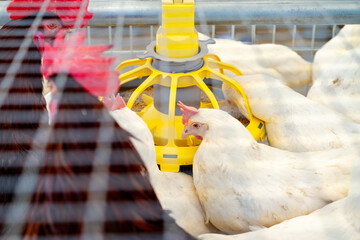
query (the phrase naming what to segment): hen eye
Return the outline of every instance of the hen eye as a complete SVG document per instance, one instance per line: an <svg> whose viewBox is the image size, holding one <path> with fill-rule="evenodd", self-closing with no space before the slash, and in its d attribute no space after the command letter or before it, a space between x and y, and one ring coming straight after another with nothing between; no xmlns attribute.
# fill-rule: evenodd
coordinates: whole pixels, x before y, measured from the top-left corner
<svg viewBox="0 0 360 240"><path fill-rule="evenodd" d="M200 126L201 125L197 123L193 123L192 126L196 128L199 128Z"/></svg>
<svg viewBox="0 0 360 240"><path fill-rule="evenodd" d="M57 28L57 24L53 23L52 24L48 24L47 26L49 29L53 29Z"/></svg>

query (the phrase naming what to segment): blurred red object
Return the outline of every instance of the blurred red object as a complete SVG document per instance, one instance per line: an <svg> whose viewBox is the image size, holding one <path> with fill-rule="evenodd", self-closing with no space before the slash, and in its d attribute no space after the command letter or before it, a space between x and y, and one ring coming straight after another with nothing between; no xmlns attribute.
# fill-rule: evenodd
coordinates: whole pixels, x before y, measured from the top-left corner
<svg viewBox="0 0 360 240"><path fill-rule="evenodd" d="M83 27L88 24L90 20L93 16L93 14L87 10L89 2L89 0L14 0L7 6L7 11L10 15L10 19L18 19L23 18L37 12L41 10L41 9L44 4L44 11L54 13L58 15L65 26L70 28L79 27ZM79 15L79 21L77 24L76 22Z"/></svg>

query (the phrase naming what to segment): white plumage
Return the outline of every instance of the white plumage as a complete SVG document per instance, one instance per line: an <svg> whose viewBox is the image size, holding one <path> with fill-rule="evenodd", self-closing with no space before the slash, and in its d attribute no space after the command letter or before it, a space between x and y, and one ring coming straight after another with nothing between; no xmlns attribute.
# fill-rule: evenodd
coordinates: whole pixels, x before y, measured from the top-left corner
<svg viewBox="0 0 360 240"><path fill-rule="evenodd" d="M346 25L339 33L339 34L327 43L315 54L314 61L313 84L308 93L308 98L321 103L348 117L355 122L360 123L360 38L360 25Z"/></svg>
<svg viewBox="0 0 360 240"><path fill-rule="evenodd" d="M199 109L197 113L190 117L184 128L184 136L193 135L204 138L194 157L193 166L194 183L208 220L219 229L227 233L237 233L274 225L288 219L306 214L322 207L328 203L337 200L346 196L349 187L351 166L354 160L359 157L355 147L325 151L301 153L295 153L277 149L266 145L257 143L248 131L240 122L224 111L213 109Z"/></svg>
<svg viewBox="0 0 360 240"><path fill-rule="evenodd" d="M354 167L352 171L349 193L347 197L330 204L308 215L295 218L285 221L279 224L266 229L242 234L234 235L204 234L199 237L202 240L286 240L320 240L360 240L360 162L358 158L354 163Z"/></svg>
<svg viewBox="0 0 360 240"><path fill-rule="evenodd" d="M311 82L311 74L312 72L311 63L306 61L294 51L284 45L276 44L245 44L239 41L227 39L214 39L217 43L208 45L209 52L215 54L220 57L221 61L232 65L239 69L244 75L259 74L267 74L280 80L289 87L296 87L305 85ZM198 34L200 39L207 39L208 37L202 34Z"/></svg>
<svg viewBox="0 0 360 240"><path fill-rule="evenodd" d="M318 103L307 98L281 83L279 80L262 74L253 75L234 77L233 79L242 86L249 101L251 112L257 117L265 122L266 130L269 143L275 147L291 151L313 151L343 147L360 141L360 126L342 115ZM227 84L223 84L223 91L226 98L237 106L242 113L247 117L247 111L245 111L243 99L231 88Z"/></svg>
<svg viewBox="0 0 360 240"><path fill-rule="evenodd" d="M46 107L48 112L49 118L49 123L48 121L49 125L51 122L50 113L50 109L49 104L51 100L52 96L51 92L49 92L45 94L44 97L46 103Z"/></svg>
<svg viewBox="0 0 360 240"><path fill-rule="evenodd" d="M125 106L125 102L123 108L110 111L111 115L122 128L125 129L135 137L131 137L131 141L134 145L144 162L150 174L151 182L152 182L156 179L153 179L153 173L159 171L156 164L156 156L153 138L145 122L134 112Z"/></svg>
<svg viewBox="0 0 360 240"><path fill-rule="evenodd" d="M120 126L128 131L135 137L130 139L140 154L149 172L151 183L163 208L170 211L169 215L174 218L177 224L193 236L197 236L203 233L218 232L211 224L205 224L205 215L202 209L194 186L192 177L184 173L179 173L161 172L158 168L156 162L156 156L153 137L145 122L134 112L125 106L123 102L123 108L110 111L110 113Z"/></svg>
<svg viewBox="0 0 360 240"><path fill-rule="evenodd" d="M344 53L360 45L360 25L345 25L335 37L334 37L321 47L316 53L314 57L312 68L312 74L313 82L316 82L319 77L325 72L332 68L334 62Z"/></svg>

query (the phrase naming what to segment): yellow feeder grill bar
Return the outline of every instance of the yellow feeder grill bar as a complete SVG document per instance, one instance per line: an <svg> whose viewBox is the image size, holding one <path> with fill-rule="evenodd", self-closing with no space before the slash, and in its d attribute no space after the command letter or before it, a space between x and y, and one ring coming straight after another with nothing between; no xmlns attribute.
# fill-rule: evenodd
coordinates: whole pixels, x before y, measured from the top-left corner
<svg viewBox="0 0 360 240"><path fill-rule="evenodd" d="M153 58L142 59L136 59L125 61L116 68L119 72L127 66L136 65L140 65L139 67L130 71L120 75L121 85L142 77L148 76L140 86L135 89L127 103L127 107L131 109L136 100L145 89L156 84L170 87L169 108L169 114L167 115L160 112L155 108L151 97L143 96L145 102L147 106L138 113L147 124L154 137L157 157L157 161L162 171L178 172L180 165L191 165L195 153L199 145L200 141L192 137L181 139L181 135L183 128L181 121L181 116L175 116L176 98L177 88L189 87L195 85L204 92L209 99L213 108L219 109L219 105L213 93L203 81L204 77L219 80L229 85L233 88L244 98L245 106L249 114L249 123L247 128L253 136L255 140L261 139L263 141L265 137L265 132L264 123L252 115L247 98L240 85L230 78L224 75L223 69L228 70L238 75L243 75L240 71L231 65L220 62L219 58L215 55L208 54L204 58L204 63L203 67L195 71L186 73L168 73L159 71L152 66ZM200 107L212 107L202 101Z"/></svg>
<svg viewBox="0 0 360 240"><path fill-rule="evenodd" d="M128 60L123 62L116 69L120 73L124 68L137 65L139 67L119 75L121 85L145 77L147 78L134 90L127 103L127 107L131 109L141 93L146 106L138 114L147 124L154 137L157 161L162 171L178 172L181 165L192 165L194 155L201 141L192 136L185 139L180 139L183 128L180 109L175 105L179 99L186 104L185 94L194 99L202 107L219 109L219 105L215 96L203 80L208 79L218 80L232 87L243 97L250 121L247 128L256 140L265 138L265 130L264 123L252 115L247 98L241 86L232 79L223 74L225 69L241 76L242 72L231 65L221 62L216 55L208 54L207 44L214 43L215 40L199 41L197 33L194 27L194 0L184 0L182 4L169 0L163 0L163 22L157 33L157 40L149 44L146 52L137 59ZM155 89L169 89L168 99L164 102L168 104L163 108L155 92ZM142 93L152 85L154 89L154 98ZM200 95L201 91L208 97L210 103L201 102Z"/></svg>

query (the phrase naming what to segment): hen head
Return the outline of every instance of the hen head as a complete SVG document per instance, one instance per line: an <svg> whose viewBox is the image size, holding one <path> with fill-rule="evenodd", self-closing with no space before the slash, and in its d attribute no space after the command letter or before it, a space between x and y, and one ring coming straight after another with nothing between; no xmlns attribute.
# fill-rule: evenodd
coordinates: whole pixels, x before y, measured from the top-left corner
<svg viewBox="0 0 360 240"><path fill-rule="evenodd" d="M65 30L69 30L80 27L81 28L88 24L93 15L94 14L87 10L89 4L89 0L33 0L29 1L19 0L12 0L9 4L6 10L10 15L11 19L36 19L41 11L42 13L42 22L39 24L38 29L33 35L33 41L42 55L45 46L45 42L52 44L55 39L56 35L61 29Z"/></svg>
<svg viewBox="0 0 360 240"><path fill-rule="evenodd" d="M182 138L185 138L189 136L194 135L197 139L201 139L202 140L205 134L209 128L207 123L196 121L193 117L199 114L199 110L193 107L185 105L180 100L177 105L179 106L183 114L182 122L184 125L184 129L182 134Z"/></svg>
<svg viewBox="0 0 360 240"><path fill-rule="evenodd" d="M33 36L33 41L36 46L40 52L42 54L43 54L45 46L45 42L50 44L52 45L55 39L58 32L62 29L71 30L69 29L64 28L62 23L59 19L53 18L54 19L48 18L50 19L44 19L40 24L38 31L35 32Z"/></svg>

